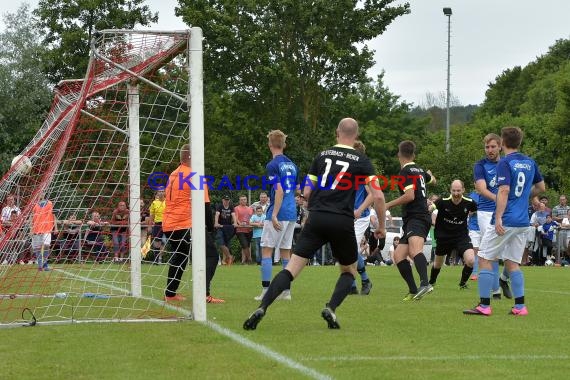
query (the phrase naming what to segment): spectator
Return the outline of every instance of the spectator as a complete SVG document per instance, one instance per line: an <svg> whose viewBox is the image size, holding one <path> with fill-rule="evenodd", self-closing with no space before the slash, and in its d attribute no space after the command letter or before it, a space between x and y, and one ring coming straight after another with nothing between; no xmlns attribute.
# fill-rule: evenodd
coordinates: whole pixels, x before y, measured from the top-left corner
<svg viewBox="0 0 570 380"><path fill-rule="evenodd" d="M267 194L268 193L262 192L259 196L259 201L254 202L250 207L254 212L257 206L261 206L262 208L263 213L265 216L268 206L269 208L270 202L269 198Z"/></svg>
<svg viewBox="0 0 570 380"><path fill-rule="evenodd" d="M305 200L302 194L296 194L295 198L296 206L296 213L297 217L296 219L294 232L293 239L293 248L295 244L298 236L304 226L307 214Z"/></svg>
<svg viewBox="0 0 570 380"><path fill-rule="evenodd" d="M8 223L9 223L13 211L16 211L17 215L20 215L21 212L19 207L15 205L15 199L14 195L8 195L6 199L6 206L2 209L1 216L1 222L5 227L7 222Z"/></svg>
<svg viewBox="0 0 570 380"><path fill-rule="evenodd" d="M256 247L256 261L258 265L261 265L261 248L260 244L263 228L264 223L266 216L263 212L263 209L261 205L255 207L255 214L251 216L249 224L253 227L253 232L252 236L253 246Z"/></svg>
<svg viewBox="0 0 570 380"><path fill-rule="evenodd" d="M118 262L122 261L124 255L127 251L127 234L129 222L129 212L124 201L120 201L117 206L117 208L113 211L111 219L111 229L113 245L114 257L113 261Z"/></svg>
<svg viewBox="0 0 570 380"><path fill-rule="evenodd" d="M222 199L222 203L216 206L215 221L214 226L217 230L216 235L216 240L222 252L223 256L222 265L231 265L233 262L233 257L230 251L230 243L235 234L234 223L235 225L235 215L233 206L231 204L229 195L225 195Z"/></svg>
<svg viewBox="0 0 570 380"><path fill-rule="evenodd" d="M537 255L535 262L538 265L544 265L545 260L551 259L552 253L553 243L555 231L559 224L553 220L552 215L547 215L545 223L538 227L538 232L541 234L542 248L540 251L540 255ZM544 250L546 247L546 255Z"/></svg>
<svg viewBox="0 0 570 380"><path fill-rule="evenodd" d="M547 196L545 195L543 195L539 197L539 202L545 205L546 211L549 214L553 213L551 212L553 211L549 208L548 207L549 200Z"/></svg>
<svg viewBox="0 0 570 380"><path fill-rule="evenodd" d="M247 197L244 195L239 195L239 204L234 208L235 220L234 226L236 229L236 235L239 241L241 248L241 264L252 264L251 250L250 246L252 237L252 229L249 225L249 221L254 211L247 205Z"/></svg>
<svg viewBox="0 0 570 380"><path fill-rule="evenodd" d="M564 218L567 217L570 207L568 204L566 195L560 195L559 200L559 204L555 206L552 210L552 219L556 222L560 224L562 223ZM557 240L559 243L560 251L566 251L568 247L567 240L568 242L568 231L565 229L559 229L558 234Z"/></svg>
<svg viewBox="0 0 570 380"><path fill-rule="evenodd" d="M77 219L76 214L71 214L68 219L64 220L62 226L63 227L60 235L58 244L60 249L69 257L69 253L76 256L79 251L80 239L81 226L83 225L83 221Z"/></svg>
<svg viewBox="0 0 570 380"><path fill-rule="evenodd" d="M104 260L108 253L107 249L104 243L103 234L103 227L110 223L102 221L99 212L93 211L91 215L91 220L87 221L86 223L88 227L87 233L85 239L85 244L88 249L87 256L95 255L95 261L99 262Z"/></svg>
<svg viewBox="0 0 570 380"><path fill-rule="evenodd" d="M153 254L152 256L155 263L162 263L162 258L164 247L166 244L166 238L162 230L162 225L163 215L166 203L165 202L165 192L161 190L156 192L155 198L152 203L149 210L150 214L150 223L152 226L152 240L153 238L152 247Z"/></svg>

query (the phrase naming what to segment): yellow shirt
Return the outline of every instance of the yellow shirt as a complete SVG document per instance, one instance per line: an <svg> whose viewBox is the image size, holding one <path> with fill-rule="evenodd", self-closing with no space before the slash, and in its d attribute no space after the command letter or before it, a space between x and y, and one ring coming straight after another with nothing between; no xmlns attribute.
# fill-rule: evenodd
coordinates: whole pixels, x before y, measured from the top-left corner
<svg viewBox="0 0 570 380"><path fill-rule="evenodd" d="M150 214L150 215L154 217L154 221L155 223L160 222L162 222L163 218L163 213L166 206L166 201L161 201L157 199L155 199L152 203L149 210Z"/></svg>

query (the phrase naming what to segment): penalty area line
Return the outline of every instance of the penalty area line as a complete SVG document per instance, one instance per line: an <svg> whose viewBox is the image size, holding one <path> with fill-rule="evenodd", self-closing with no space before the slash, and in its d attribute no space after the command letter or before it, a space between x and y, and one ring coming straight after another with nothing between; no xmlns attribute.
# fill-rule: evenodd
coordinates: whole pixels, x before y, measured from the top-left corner
<svg viewBox="0 0 570 380"><path fill-rule="evenodd" d="M208 321L204 324L220 334L225 336L231 339L237 343L245 347L253 350L262 355L279 363L298 371L306 376L315 379L324 380L333 379L329 376L321 373L300 363L269 348L260 344L254 342L230 330L210 321Z"/></svg>

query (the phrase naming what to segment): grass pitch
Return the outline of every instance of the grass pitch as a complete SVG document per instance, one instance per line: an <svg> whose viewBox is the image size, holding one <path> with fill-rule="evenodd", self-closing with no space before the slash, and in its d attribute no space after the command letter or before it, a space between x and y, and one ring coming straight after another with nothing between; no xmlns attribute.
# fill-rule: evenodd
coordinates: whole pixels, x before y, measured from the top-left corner
<svg viewBox="0 0 570 380"><path fill-rule="evenodd" d="M492 317L466 316L460 312L478 303L477 282L470 281L470 289L458 290L460 267L445 267L440 274L435 291L420 301L401 302L407 288L394 267L366 267L374 285L370 296L350 296L337 311L341 330L328 330L319 313L329 297L338 276L337 267L307 267L292 286L293 301L275 301L256 331L244 331L241 324L259 303L252 298L260 293L259 267L249 266L219 267L212 285L212 295L227 299L224 305L208 305L208 323L186 322L159 323L85 324L58 326L41 326L3 330L0 342L0 379L163 379L320 378L349 379L446 379L477 378L567 379L570 372L568 317L570 313L570 268L525 268L526 299L530 314L524 318L507 315L513 302L505 299L492 303ZM191 309L191 300L181 303L182 308ZM191 290L188 284L182 291L189 296ZM190 267L183 278L190 279Z"/></svg>

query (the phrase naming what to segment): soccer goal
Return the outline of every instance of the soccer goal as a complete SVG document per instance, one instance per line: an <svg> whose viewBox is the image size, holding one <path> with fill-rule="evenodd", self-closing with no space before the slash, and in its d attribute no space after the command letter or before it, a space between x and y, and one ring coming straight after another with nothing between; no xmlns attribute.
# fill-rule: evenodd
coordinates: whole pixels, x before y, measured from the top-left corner
<svg viewBox="0 0 570 380"><path fill-rule="evenodd" d="M204 173L203 146L202 32L199 27L184 31L166 32L122 30L98 31L92 41L89 65L84 80L62 80L54 90L54 100L45 121L29 145L13 160L11 169L0 179L0 200L7 213L2 215L3 232L0 237L0 326L8 326L106 321L175 321L191 319L206 320L204 252L205 229L203 224L194 223L192 264L184 275L179 292L192 296L192 304L171 305L163 301L168 269L168 249L161 248L158 241L149 251L152 227L146 212L161 185L166 185L167 175L179 165L179 153L183 144L191 143L193 171ZM52 203L57 227L48 244L43 244L40 252L32 244L32 220L35 206L46 199ZM193 220L204 221L203 193L195 183L197 190L192 191ZM126 215L119 223L111 217L121 201L127 207Z"/></svg>

